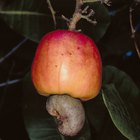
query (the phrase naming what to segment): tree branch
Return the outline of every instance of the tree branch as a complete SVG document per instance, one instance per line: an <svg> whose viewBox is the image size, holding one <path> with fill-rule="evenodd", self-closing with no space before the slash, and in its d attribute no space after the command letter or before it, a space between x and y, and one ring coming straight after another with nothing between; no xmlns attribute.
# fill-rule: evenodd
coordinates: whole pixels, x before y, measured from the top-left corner
<svg viewBox="0 0 140 140"><path fill-rule="evenodd" d="M131 31L131 36L134 42L134 45L139 58L140 58L140 51L138 45L136 41L135 35L136 31L133 26L133 16L132 15L133 9L131 6L129 9L129 19Z"/></svg>
<svg viewBox="0 0 140 140"><path fill-rule="evenodd" d="M54 10L50 1L51 0L47 0L48 5L51 12L54 23L54 27L56 28L56 20L55 16L56 12Z"/></svg>
<svg viewBox="0 0 140 140"><path fill-rule="evenodd" d="M76 0L76 4L74 13L71 19L69 19L62 15L62 18L68 22L69 31L70 30L76 30L76 25L81 19L85 19L89 22L93 24L95 24L98 22L95 20L90 19L90 17L94 15L95 12L91 9L89 13L88 14L88 10L89 6L85 7L82 11L82 8L81 8L84 3L83 0Z"/></svg>
<svg viewBox="0 0 140 140"><path fill-rule="evenodd" d="M111 2L112 4L111 0L83 0L84 4L85 3L93 2L91 3L96 2L101 2L102 5L103 3L107 5L107 6L111 6Z"/></svg>
<svg viewBox="0 0 140 140"><path fill-rule="evenodd" d="M26 38L24 39L17 45L10 51L4 56L5 57L0 58L0 62L1 64L4 60L5 62L5 58L6 59L9 57L20 47L29 39Z"/></svg>
<svg viewBox="0 0 140 140"><path fill-rule="evenodd" d="M1 83L0 84L0 88L8 85L15 84L23 80L21 79L14 79L16 80L11 80Z"/></svg>
<svg viewBox="0 0 140 140"><path fill-rule="evenodd" d="M77 13L81 11L81 7L83 4L83 0L76 0L76 5L74 14Z"/></svg>

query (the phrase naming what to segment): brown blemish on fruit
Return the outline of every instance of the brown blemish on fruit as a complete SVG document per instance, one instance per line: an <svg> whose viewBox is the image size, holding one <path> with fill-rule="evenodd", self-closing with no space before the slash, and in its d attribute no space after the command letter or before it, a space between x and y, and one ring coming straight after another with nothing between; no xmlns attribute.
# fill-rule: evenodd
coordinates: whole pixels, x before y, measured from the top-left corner
<svg viewBox="0 0 140 140"><path fill-rule="evenodd" d="M69 51L69 55L72 55L71 51L70 53Z"/></svg>

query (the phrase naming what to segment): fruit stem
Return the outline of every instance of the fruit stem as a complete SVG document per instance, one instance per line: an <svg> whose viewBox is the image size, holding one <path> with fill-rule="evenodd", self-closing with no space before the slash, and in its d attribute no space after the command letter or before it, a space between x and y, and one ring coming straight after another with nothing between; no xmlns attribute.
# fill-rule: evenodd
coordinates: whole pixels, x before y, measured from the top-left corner
<svg viewBox="0 0 140 140"><path fill-rule="evenodd" d="M76 0L76 5L74 13L71 19L66 18L63 14L62 17L62 18L68 22L68 26L69 30L74 31L76 30L76 25L80 20L81 19L85 19L89 22L93 24L96 24L97 22L95 19L93 20L89 18L94 15L95 12L94 12L91 8L89 13L88 10L89 6L86 6L82 11L82 7L84 3L83 0ZM79 30L78 30L76 31L81 31Z"/></svg>
<svg viewBox="0 0 140 140"><path fill-rule="evenodd" d="M76 29L76 25L77 23L81 18L81 6L83 5L83 1L81 0L76 0L76 4L75 11L71 20L69 24L69 30L75 30Z"/></svg>

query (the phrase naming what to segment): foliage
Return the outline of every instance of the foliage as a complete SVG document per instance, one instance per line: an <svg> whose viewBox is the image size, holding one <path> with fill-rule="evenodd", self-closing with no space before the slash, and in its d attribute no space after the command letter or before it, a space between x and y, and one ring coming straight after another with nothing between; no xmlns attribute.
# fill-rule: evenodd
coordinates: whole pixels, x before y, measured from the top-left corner
<svg viewBox="0 0 140 140"><path fill-rule="evenodd" d="M5 139L36 140L69 140L73 139L78 140L90 140L92 139L101 140L105 139L110 140L128 140L126 139L136 140L140 139L140 110L139 112L140 91L138 87L140 85L139 76L140 67L139 66L139 60L135 49L134 40L131 40L131 30L129 16L129 8L134 7L133 16L133 25L136 33L134 38L138 45L140 44L138 39L139 35L139 16L140 18L139 6L140 6L138 1L124 0L112 1L112 5L110 7L104 4L102 4L97 0L90 0L84 5L89 5L95 12L94 18L97 20L97 25L93 25L84 20L80 21L77 26L77 29L82 29L82 32L86 34L95 40L98 46L102 56L103 66L103 74L102 87L100 93L96 98L83 103L86 113L86 122L84 127L78 135L74 137L65 137L59 133L56 127L56 120L48 114L45 108L47 98L42 96L38 95L32 83L30 75L30 70L37 44L44 34L53 30L55 30L52 16L47 4L46 0L29 0L31 1L23 0L4 0L0 2L0 17L1 15L0 26L1 31L0 38L1 43L0 54L0 93L1 91L0 98L0 139L5 140ZM68 1L62 0L52 0L53 7L56 12L56 20L57 24L56 29L67 29L66 21L61 18L61 14L71 19L75 6L75 0Z"/></svg>
<svg viewBox="0 0 140 140"><path fill-rule="evenodd" d="M54 26L52 17L46 1L46 0L37 1L31 0L30 1L24 0L18 0L20 1L13 0L15 1L5 3L1 8L0 14L3 18L10 26L11 28L16 30L28 38L32 40L37 42L41 39L43 35L50 31L54 30ZM80 22L78 28L84 30L82 31L88 34L96 40L99 40L104 34L109 24L109 17L108 12L104 5L99 4L98 2L93 5L94 4L90 4L92 9L93 8L95 12L95 16L97 20L98 24L96 25L95 26L89 23L87 25L87 22L83 21ZM68 2L68 4L70 11L69 10L68 12L66 8L62 9L59 8L67 7L67 5L65 5L65 1L61 1L61 3L56 2L55 4L54 2L54 9L56 6L56 10L59 11L58 15L56 16L57 28L63 29L67 29L66 21L64 21L61 17L61 15L69 16L73 16L70 14L74 7L73 2ZM86 26L89 28L84 28ZM94 33L94 34L91 33L95 32Z"/></svg>
<svg viewBox="0 0 140 140"><path fill-rule="evenodd" d="M64 136L60 135L56 128L56 123L54 119L48 114L45 108L46 104L46 97L41 96L37 93L32 84L31 77L30 79L30 74L26 74L28 75L25 78L23 88L24 86L24 92L23 90L24 95L23 102L23 112L25 121L25 125L29 134L29 137L32 139L41 140L45 140L46 138L51 140L52 139L63 139ZM72 139L78 140L82 139L86 140L90 139L91 135L89 130L88 121L79 135ZM64 138L67 139L71 139L69 138Z"/></svg>
<svg viewBox="0 0 140 140"><path fill-rule="evenodd" d="M41 97L43 96L38 95L32 84L31 78L30 77L30 73L26 75L23 86L24 87L23 92L24 96L23 101L23 108L25 123L28 132L31 139L46 139L44 138L51 139L81 139L81 137L84 139L91 139L92 135L98 139L108 138L109 139L125 139L123 135L129 139L139 139L139 131L140 127L138 119L140 115L135 113L136 109L138 113L138 104L137 107L135 103L140 97L140 92L139 90L128 75L114 67L110 66L106 66L103 71L103 89L102 87L103 92L101 91L100 95L96 98L84 103L85 111L86 109L87 117L88 121L82 131L78 136L70 138L64 137L62 138L60 134L57 132L55 120L47 113L45 109L45 105L46 97ZM112 131L113 129L113 134L108 136L107 132ZM127 86L121 86L128 82ZM105 126L110 126L107 130ZM91 129L89 126L90 123ZM115 125L114 127L113 122ZM103 135L100 134L103 133ZM126 99L127 96L127 101Z"/></svg>

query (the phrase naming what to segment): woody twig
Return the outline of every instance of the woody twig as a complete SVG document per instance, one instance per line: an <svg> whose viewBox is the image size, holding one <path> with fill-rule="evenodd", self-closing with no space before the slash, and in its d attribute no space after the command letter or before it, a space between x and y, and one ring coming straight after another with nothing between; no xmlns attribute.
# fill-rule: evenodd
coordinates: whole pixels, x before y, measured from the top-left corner
<svg viewBox="0 0 140 140"><path fill-rule="evenodd" d="M76 26L77 22L81 20L82 19L84 19L91 23L95 25L97 22L95 19L93 20L89 18L94 15L95 12L91 9L90 10L88 13L89 6L86 6L82 11L82 5L84 4L83 0L76 0L76 5L74 13L71 19L66 18L63 14L62 17L62 18L68 22L68 23L69 30L76 30Z"/></svg>
<svg viewBox="0 0 140 140"><path fill-rule="evenodd" d="M134 9L131 7L129 9L129 19L131 30L131 36L133 40L135 48L139 58L140 58L140 51L138 47L138 45L136 41L135 35L136 31L133 26L133 21L132 17L133 19L132 13Z"/></svg>
<svg viewBox="0 0 140 140"><path fill-rule="evenodd" d="M56 12L54 10L50 1L51 0L47 0L48 5L51 12L54 23L54 27L56 28L56 20L55 16Z"/></svg>

